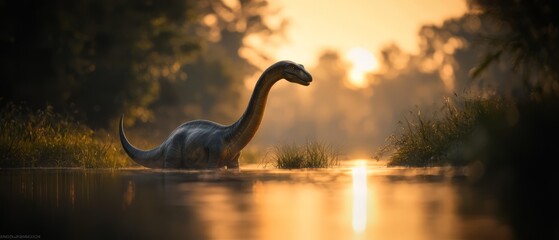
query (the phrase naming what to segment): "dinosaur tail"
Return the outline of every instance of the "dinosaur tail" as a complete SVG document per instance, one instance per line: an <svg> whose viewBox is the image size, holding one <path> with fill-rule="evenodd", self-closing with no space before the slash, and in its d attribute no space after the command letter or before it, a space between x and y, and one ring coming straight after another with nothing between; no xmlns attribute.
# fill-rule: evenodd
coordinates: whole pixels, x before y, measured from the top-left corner
<svg viewBox="0 0 559 240"><path fill-rule="evenodd" d="M119 127L119 131L120 139L123 148L129 157L137 163L145 167L152 168L163 168L163 163L161 146L156 147L150 150L145 151L137 148L132 145L128 140L125 135L123 128L123 115L121 115Z"/></svg>

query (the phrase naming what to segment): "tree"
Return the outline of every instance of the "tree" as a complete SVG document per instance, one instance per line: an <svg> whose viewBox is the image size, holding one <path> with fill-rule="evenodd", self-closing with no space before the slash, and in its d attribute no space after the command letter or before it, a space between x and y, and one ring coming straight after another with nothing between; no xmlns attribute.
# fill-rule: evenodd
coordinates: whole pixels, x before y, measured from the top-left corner
<svg viewBox="0 0 559 240"><path fill-rule="evenodd" d="M559 89L559 68L557 64L559 60L559 18L559 2L551 0L469 0L470 7L493 22L501 31L483 34L494 49L487 54L485 59L474 73L474 77L484 71L488 65L501 59L512 58L514 70L519 71L525 75L525 85L532 90L532 93L542 94L557 93Z"/></svg>
<svg viewBox="0 0 559 240"><path fill-rule="evenodd" d="M80 1L60 0L46 1L23 1L7 1L2 4L2 23L0 47L4 53L1 58L2 78L1 96L9 100L26 102L33 107L40 107L46 103L53 105L58 109L77 112L79 117L94 126L105 126L110 118L124 111L131 118L146 118L149 112L146 108L158 95L158 78L175 78L179 73L180 66L188 62L190 54L199 48L196 37L182 30L196 19L190 11L195 8L186 1L178 0L155 3L151 1Z"/></svg>
<svg viewBox="0 0 559 240"><path fill-rule="evenodd" d="M10 101L25 102L33 108L41 108L46 104L52 105L56 110L71 112L94 127L107 127L122 113L126 114L128 123L140 120L144 122L154 118L152 109L167 104L198 104L203 109L212 109L222 92L214 89L236 89L242 82L242 76L254 70L247 60L240 58L238 54L244 36L257 32L274 32L263 23L263 14L267 14L267 2L262 0L244 0L232 7L217 0L192 1L174 0L164 2L144 0L135 1L89 0L77 1L65 0L41 1L0 1L0 49L3 53L0 57L1 78L0 97ZM162 88L165 99L158 101ZM231 91L238 94L239 89Z"/></svg>
<svg viewBox="0 0 559 240"><path fill-rule="evenodd" d="M163 116L157 120L157 124L161 124L161 120L168 119L183 119L206 118L222 122L229 122L239 117L240 112L244 107L241 96L245 90L244 79L258 70L249 60L239 55L240 50L251 47L244 43L244 39L249 36L258 35L265 38L281 31L281 29L274 29L265 24L264 17L273 13L265 0L247 0L239 1L237 5L228 5L220 0L210 0L199 3L199 11L202 24L196 31L202 38L201 49L192 62L182 67L182 71L188 76L177 81L162 84L161 97L151 105L156 112L156 116ZM177 122L168 124L175 126Z"/></svg>

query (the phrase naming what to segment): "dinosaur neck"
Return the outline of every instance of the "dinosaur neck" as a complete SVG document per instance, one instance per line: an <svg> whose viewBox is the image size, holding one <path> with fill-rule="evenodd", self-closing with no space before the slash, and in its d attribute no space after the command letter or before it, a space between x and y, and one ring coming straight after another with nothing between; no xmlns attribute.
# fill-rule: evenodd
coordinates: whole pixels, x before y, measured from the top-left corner
<svg viewBox="0 0 559 240"><path fill-rule="evenodd" d="M247 107L244 113L238 121L229 126L229 130L227 139L231 152L238 152L248 144L255 134L262 120L268 95L271 88L280 78L272 77L265 73L263 73L257 82Z"/></svg>

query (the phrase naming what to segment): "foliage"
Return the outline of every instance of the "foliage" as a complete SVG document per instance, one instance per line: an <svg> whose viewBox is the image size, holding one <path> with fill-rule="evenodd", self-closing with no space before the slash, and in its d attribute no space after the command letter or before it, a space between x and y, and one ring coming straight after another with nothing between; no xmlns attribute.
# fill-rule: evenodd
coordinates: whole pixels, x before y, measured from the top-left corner
<svg viewBox="0 0 559 240"><path fill-rule="evenodd" d="M454 101L447 97L444 102L443 107L431 117L422 116L420 108L415 112L410 111L409 118L404 116L404 122L399 122L400 126L399 132L391 135L388 139L388 143L377 152L375 158L379 159L389 152L390 155L389 166L398 166L421 167L447 165L458 166L467 165L473 160L467 152L469 144L468 140L474 137L475 131L481 120L485 119L498 112L503 108L503 102L495 99L465 98Z"/></svg>
<svg viewBox="0 0 559 240"><path fill-rule="evenodd" d="M160 1L139 0L135 1L86 0L77 2L70 0L36 1L0 1L0 79L0 97L13 102L24 102L33 109L42 109L47 104L62 112L68 112L93 127L110 127L122 112L127 115L127 126L137 120L144 122L154 118L153 109L165 104L182 105L186 103L198 106L207 101L212 107L201 109L208 111L221 102L221 95L233 104L238 97L226 95L215 89L232 89L233 94L238 94L237 86L242 86L242 77L254 70L249 63L238 54L246 35L260 33L271 34L274 30L265 25L262 16L268 8L265 0L240 1L237 6L230 6L219 0L186 1L182 0ZM197 74L198 69L211 72L212 75ZM158 102L161 95L167 98ZM241 69L245 71L230 71Z"/></svg>
<svg viewBox="0 0 559 240"><path fill-rule="evenodd" d="M115 168L127 166L131 166L131 163L109 135L96 133L85 125L74 121L70 118L55 113L50 105L44 109L34 111L8 102L0 110L0 167L58 167Z"/></svg>
<svg viewBox="0 0 559 240"><path fill-rule="evenodd" d="M533 1L524 1L502 0L498 1L472 0L470 2L473 11L459 18L447 20L442 26L425 26L420 30L421 44L421 52L419 58L409 57L408 63L403 70L398 70L395 66L400 55L397 48L387 48L383 53L383 61L387 63L389 70L406 73L416 65L420 72L438 71L442 81L453 91L463 89L484 97L476 99L466 99L455 102L446 101L444 108L431 118L426 118L419 110L405 117L398 133L391 135L387 144L378 151L376 157L380 157L389 152L393 155L390 164L411 166L452 165L465 165L475 160L469 148L473 145L470 141L499 127L498 125L508 126L512 115L522 119L522 112L515 110L517 105L527 100L535 102L523 104L538 106L554 98L545 95L557 95L559 91L559 69L557 63L559 35L559 19L556 15L559 5L554 1L541 0ZM393 78L402 78L407 75L400 74ZM451 74L444 74L446 68ZM476 56L486 56L481 59Z"/></svg>
<svg viewBox="0 0 559 240"><path fill-rule="evenodd" d="M479 76L489 65L501 59L512 62L513 69L525 74L525 86L531 88L536 94L557 94L558 90L556 86L559 79L559 69L556 64L559 60L559 48L557 44L559 40L559 18L556 14L559 10L559 2L551 0L469 0L471 6L499 27L500 31L481 34L490 45L492 49L486 53L486 57L472 73L474 77Z"/></svg>
<svg viewBox="0 0 559 240"><path fill-rule="evenodd" d="M308 140L307 143L302 146L298 146L294 144L287 144L275 146L272 151L272 158L266 160L265 165L272 164L277 168L286 169L313 168L325 168L335 166L339 164L339 154L331 145L317 141Z"/></svg>
<svg viewBox="0 0 559 240"><path fill-rule="evenodd" d="M158 80L177 78L181 64L188 63L188 56L199 48L196 38L182 29L195 20L194 16L190 12L194 7L186 1L178 0L168 1L164 4L147 1L87 1L56 0L47 2L39 1L4 1L1 9L2 19L0 46L3 53L1 58L2 78L3 79L1 96L12 101L26 101L32 108L39 109L48 103L59 109L74 110L91 125L106 126L108 120L124 111L130 118L149 118L149 111L145 108L157 97L159 87Z"/></svg>
<svg viewBox="0 0 559 240"><path fill-rule="evenodd" d="M201 17L202 26L196 30L202 40L199 51L191 62L182 66L181 70L187 78L174 81L161 82L160 97L150 105L156 116L162 116L155 121L158 128L166 125L165 129L174 127L177 122L163 122L169 119L196 119L203 118L225 123L235 121L239 116L239 112L244 106L242 95L246 93L245 80L259 69L241 53L250 52L253 61L256 55L264 59L260 62L269 62L268 56L259 52L251 46L247 46L246 38L258 37L264 40L281 31L281 27L273 28L267 25L263 17L273 15L266 0L259 0L239 1L239 5L231 6L220 0L199 1L197 9ZM139 126L151 129L157 127L148 122Z"/></svg>

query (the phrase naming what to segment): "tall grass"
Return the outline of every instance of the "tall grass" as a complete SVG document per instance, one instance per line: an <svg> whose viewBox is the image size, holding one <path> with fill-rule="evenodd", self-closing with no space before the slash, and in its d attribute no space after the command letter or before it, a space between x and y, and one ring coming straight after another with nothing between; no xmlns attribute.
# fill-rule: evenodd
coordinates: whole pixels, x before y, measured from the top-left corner
<svg viewBox="0 0 559 240"><path fill-rule="evenodd" d="M446 98L441 109L430 117L423 116L419 108L414 112L410 111L409 115L404 117L404 121L399 122L400 126L399 130L387 139L388 143L377 151L375 158L380 158L386 154L390 155L388 163L389 166L401 166L420 167L450 165L455 166L460 166L468 164L471 160L464 151L466 151L468 144L465 144L471 137L480 121L487 118L500 111L503 106L503 102L498 99L466 98L454 99Z"/></svg>
<svg viewBox="0 0 559 240"><path fill-rule="evenodd" d="M54 112L51 106L41 110L33 111L27 108L10 103L4 103L0 109L0 167L61 167L114 168L132 165L124 154L119 150L111 137L101 131L96 133L85 125L74 121L69 117L63 116Z"/></svg>
<svg viewBox="0 0 559 240"><path fill-rule="evenodd" d="M328 144L314 140L308 140L304 145L286 144L276 146L272 149L270 158L265 158L265 165L272 165L277 168L286 169L315 168L324 168L336 166L339 164L339 155L338 151Z"/></svg>

